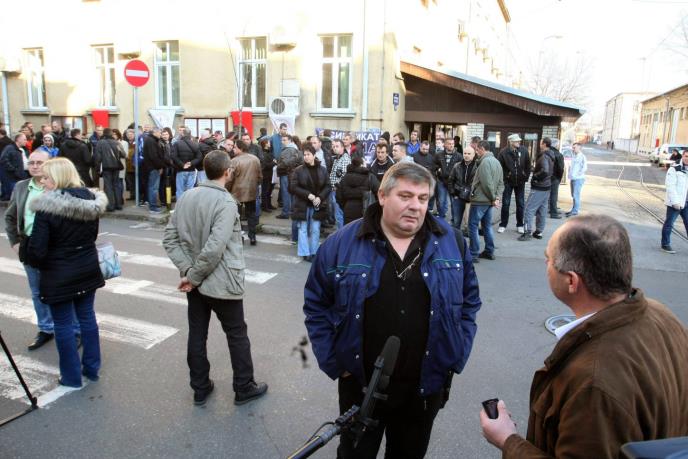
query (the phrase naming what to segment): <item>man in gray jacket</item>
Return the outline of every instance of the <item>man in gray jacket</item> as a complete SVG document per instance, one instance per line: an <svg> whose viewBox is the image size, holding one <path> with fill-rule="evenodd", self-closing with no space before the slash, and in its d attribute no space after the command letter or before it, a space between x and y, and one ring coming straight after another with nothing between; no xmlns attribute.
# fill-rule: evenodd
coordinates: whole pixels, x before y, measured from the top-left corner
<svg viewBox="0 0 688 459"><path fill-rule="evenodd" d="M249 340L243 311L244 277L245 264L243 255L240 218L236 201L225 187L230 175L230 159L226 152L215 150L207 154L203 162L207 179L197 187L184 193L178 202L170 221L165 230L163 245L168 255L180 272L181 279L178 288L187 294L189 329L187 359L190 370L190 384L194 392L194 404L203 405L214 388L213 382L209 377L210 366L207 357L206 343L211 312L215 312L227 336L233 372L233 388L235 392L235 404L240 405L264 395L268 387L266 383L255 383Z"/></svg>
<svg viewBox="0 0 688 459"><path fill-rule="evenodd" d="M468 225L470 242L470 248L474 263L479 262L478 258L494 260L494 238L492 226L492 208L501 208L501 197L504 189L503 172L501 165L490 150L490 144L486 141L480 141L477 146L476 153L478 157L477 169L473 179ZM485 239L485 250L480 253L480 242L478 228L480 223Z"/></svg>
<svg viewBox="0 0 688 459"><path fill-rule="evenodd" d="M29 207L30 202L43 193L43 187L41 183L42 173L42 165L50 159L48 152L41 150L35 150L28 158L28 170L31 178L20 181L16 184L12 193L9 205L5 213L5 220L7 237L12 248L19 257L20 261L24 262L23 249L28 238L32 233L35 214ZM24 263L37 319L38 333L34 339L28 346L28 350L36 350L54 338L54 324L49 306L41 301L39 292L40 284L40 271ZM80 344L80 329L78 321L74 315L74 331L77 341L77 348Z"/></svg>

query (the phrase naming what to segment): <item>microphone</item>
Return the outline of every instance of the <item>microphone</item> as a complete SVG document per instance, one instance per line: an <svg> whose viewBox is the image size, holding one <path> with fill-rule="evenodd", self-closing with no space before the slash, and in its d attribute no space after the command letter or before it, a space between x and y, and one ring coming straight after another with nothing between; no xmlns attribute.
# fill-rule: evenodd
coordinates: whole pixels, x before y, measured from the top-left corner
<svg viewBox="0 0 688 459"><path fill-rule="evenodd" d="M386 400L388 395L377 392L386 390L389 384L391 376L394 370L400 346L400 339L395 336L389 336L380 355L377 358L374 364L374 370L370 380L369 384L365 390L365 396L359 412L357 416L359 425L356 431L355 447L367 429L376 427L378 422L370 417L374 409L375 405L377 399Z"/></svg>
<svg viewBox="0 0 688 459"><path fill-rule="evenodd" d="M354 447L356 447L367 428L374 428L379 422L369 417L372 413L377 399L386 400L387 396L379 392L387 388L396 363L400 346L400 339L395 336L389 336L380 355L375 359L374 370L369 383L365 390L365 396L360 409L356 404L334 421L323 424L321 428L328 424L332 425L329 429L320 434L316 433L303 445L286 459L302 459L310 456L317 450L321 448L332 439L344 431L353 431L356 435Z"/></svg>

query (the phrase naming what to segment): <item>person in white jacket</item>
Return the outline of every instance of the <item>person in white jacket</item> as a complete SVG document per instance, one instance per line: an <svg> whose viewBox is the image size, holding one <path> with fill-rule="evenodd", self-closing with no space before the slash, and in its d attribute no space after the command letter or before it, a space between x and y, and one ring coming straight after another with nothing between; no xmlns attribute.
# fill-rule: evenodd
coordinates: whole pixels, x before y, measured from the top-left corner
<svg viewBox="0 0 688 459"><path fill-rule="evenodd" d="M568 217L578 215L580 207L580 201L581 191L585 181L585 176L587 169L587 160L579 143L574 143L572 148L574 155L572 159L571 164L568 170L568 179L570 183L571 192L573 204L571 210L565 214Z"/></svg>
<svg viewBox="0 0 688 459"><path fill-rule="evenodd" d="M682 151L682 159L680 163L672 166L668 169L665 180L666 188L666 194L665 203L667 207L665 221L662 230L661 249L665 252L673 254L676 251L672 248L670 239L674 223L679 215L681 216L687 233L688 233L688 150Z"/></svg>

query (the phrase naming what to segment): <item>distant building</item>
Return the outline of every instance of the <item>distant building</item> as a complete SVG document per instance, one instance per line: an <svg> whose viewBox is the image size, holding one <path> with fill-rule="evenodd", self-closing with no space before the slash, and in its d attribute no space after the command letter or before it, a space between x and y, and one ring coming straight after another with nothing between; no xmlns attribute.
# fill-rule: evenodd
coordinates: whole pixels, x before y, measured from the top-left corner
<svg viewBox="0 0 688 459"><path fill-rule="evenodd" d="M639 152L648 154L659 145L666 143L688 144L688 84L687 84L642 101Z"/></svg>
<svg viewBox="0 0 688 459"><path fill-rule="evenodd" d="M633 152L637 152L641 112L642 101L655 95L655 93L641 92L625 92L619 94L606 102L602 131L602 143L613 142L616 149Z"/></svg>
<svg viewBox="0 0 688 459"><path fill-rule="evenodd" d="M134 11L115 2L71 0L63 3L51 18L60 28L58 40L52 27L32 27L29 34L21 21L5 21L0 56L0 75L3 79L3 121L15 130L26 120L37 126L55 120L90 133L97 119L122 130L133 121L133 89L124 79L124 67L132 58L143 60L150 70L150 81L139 89L139 123L174 127L185 123L195 135L205 128L226 131L236 128L230 114L250 113L254 137L262 127L271 132L280 121L286 121L291 131L305 137L319 128L361 131L376 129L407 132L418 128L423 139L432 138L437 130L464 140L475 134L488 139L498 148L505 145L507 135L517 131L535 146L542 136L558 136L561 120L575 121L582 113L581 108L520 91L522 79L510 29L511 18L505 0L423 0L373 1L366 0L303 2L256 0L247 8L237 8L234 2L209 0L188 10L161 0L138 2ZM26 11L42 11L44 1L26 0Z"/></svg>

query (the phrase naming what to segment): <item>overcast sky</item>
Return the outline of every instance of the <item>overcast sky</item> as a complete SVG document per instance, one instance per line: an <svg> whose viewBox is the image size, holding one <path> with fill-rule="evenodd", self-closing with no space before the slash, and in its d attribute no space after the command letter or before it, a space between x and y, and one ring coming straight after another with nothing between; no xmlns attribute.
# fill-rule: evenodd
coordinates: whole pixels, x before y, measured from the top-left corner
<svg viewBox="0 0 688 459"><path fill-rule="evenodd" d="M688 43L683 42L680 22L688 13L688 1L670 0L512 0L506 2L512 17L512 31L517 40L516 57L523 55L523 66L528 69L528 60L534 62L541 50L557 52L576 60L578 51L582 54L591 67L589 107L593 114L600 114L606 101L620 92L637 92L642 90L660 92L688 83L688 60L671 51L670 47L683 43L688 54Z"/></svg>

